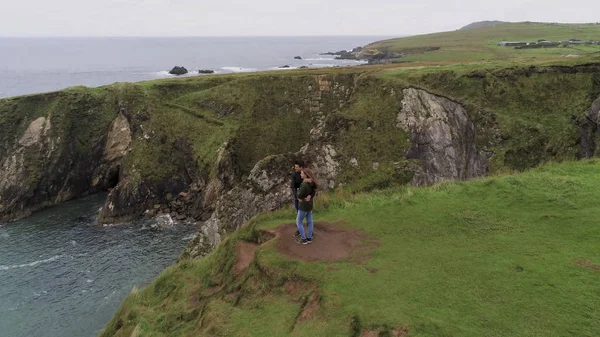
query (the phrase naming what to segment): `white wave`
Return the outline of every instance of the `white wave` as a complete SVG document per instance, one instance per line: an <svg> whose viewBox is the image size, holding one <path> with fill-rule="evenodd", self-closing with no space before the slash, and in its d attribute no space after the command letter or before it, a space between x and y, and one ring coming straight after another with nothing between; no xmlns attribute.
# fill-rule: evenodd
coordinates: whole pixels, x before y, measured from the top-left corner
<svg viewBox="0 0 600 337"><path fill-rule="evenodd" d="M298 67L294 66L291 66L287 67L271 67L267 69L269 70L287 70L298 69Z"/></svg>
<svg viewBox="0 0 600 337"><path fill-rule="evenodd" d="M64 257L64 255L57 255L50 258L42 260L40 260L25 264L7 266L1 265L0 267L0 271L4 270L8 270L18 268L33 267L38 265L41 264L52 262Z"/></svg>
<svg viewBox="0 0 600 337"><path fill-rule="evenodd" d="M182 241L188 241L192 240L196 238L198 234L194 233L194 234L189 235L183 238L182 237Z"/></svg>
<svg viewBox="0 0 600 337"><path fill-rule="evenodd" d="M307 58L306 58L302 60L309 61L331 61L335 60L335 57L333 56L331 57L325 57Z"/></svg>
<svg viewBox="0 0 600 337"><path fill-rule="evenodd" d="M256 68L252 68L234 67L221 67L223 70L231 72L254 72L259 70Z"/></svg>
<svg viewBox="0 0 600 337"><path fill-rule="evenodd" d="M195 76L199 75L197 72L197 70L189 70L187 74L179 75L174 75L169 73L169 71L161 71L154 73L156 76L164 78L173 78L184 77Z"/></svg>
<svg viewBox="0 0 600 337"><path fill-rule="evenodd" d="M330 67L334 67L338 65L336 64L312 64L311 67L321 68Z"/></svg>
<svg viewBox="0 0 600 337"><path fill-rule="evenodd" d="M46 291L43 291L39 292L34 292L33 295L37 298L43 295L48 294L48 292Z"/></svg>

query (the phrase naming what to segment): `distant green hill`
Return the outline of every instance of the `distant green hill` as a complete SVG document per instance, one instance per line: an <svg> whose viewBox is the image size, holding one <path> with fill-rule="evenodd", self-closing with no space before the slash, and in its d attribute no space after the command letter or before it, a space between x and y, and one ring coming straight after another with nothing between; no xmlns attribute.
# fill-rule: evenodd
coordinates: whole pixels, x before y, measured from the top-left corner
<svg viewBox="0 0 600 337"><path fill-rule="evenodd" d="M600 24L563 24L541 23L503 23L495 25L480 27L476 24L468 29L393 39L376 42L366 47L364 53L372 53L376 51L384 51L407 54L408 57L396 59L400 61L439 63L477 62L486 61L518 61L552 60L579 55L587 55L600 52L600 46L572 45L562 47L518 50L513 47L496 46L499 41L518 41L535 42L542 39L550 41L567 41L571 39L600 41ZM434 49L434 47L440 49L432 51L420 53L424 50Z"/></svg>
<svg viewBox="0 0 600 337"><path fill-rule="evenodd" d="M465 26L460 29L461 30L465 30L477 28L488 27L494 26L507 23L508 22L500 21L478 21L480 22L475 22Z"/></svg>

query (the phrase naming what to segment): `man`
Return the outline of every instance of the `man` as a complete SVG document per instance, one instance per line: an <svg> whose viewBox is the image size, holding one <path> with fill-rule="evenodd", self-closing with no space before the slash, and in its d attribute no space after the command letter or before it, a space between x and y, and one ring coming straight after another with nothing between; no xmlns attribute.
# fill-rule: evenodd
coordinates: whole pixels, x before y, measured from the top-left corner
<svg viewBox="0 0 600 337"><path fill-rule="evenodd" d="M297 213L299 209L299 202L297 198L297 193L300 186L303 180L302 180L301 176L301 172L305 165L303 161L301 160L296 160L295 163L294 167L294 171L291 177L291 183L292 195L294 199L294 205Z"/></svg>
<svg viewBox="0 0 600 337"><path fill-rule="evenodd" d="M292 190L292 195L294 199L294 204L297 215L299 209L298 190L303 180L301 176L301 172L305 165L304 161L300 160L295 160L294 171L291 177L291 182L290 186ZM313 192L313 194L308 196L304 201L310 201L315 196ZM295 238L300 237L300 232L296 231L294 235Z"/></svg>

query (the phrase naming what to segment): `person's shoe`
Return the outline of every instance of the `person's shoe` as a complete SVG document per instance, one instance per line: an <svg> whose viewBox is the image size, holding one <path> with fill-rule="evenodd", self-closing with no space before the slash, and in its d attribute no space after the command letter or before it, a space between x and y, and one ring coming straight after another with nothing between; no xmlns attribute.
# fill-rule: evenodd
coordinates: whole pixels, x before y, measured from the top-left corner
<svg viewBox="0 0 600 337"><path fill-rule="evenodd" d="M312 243L313 239L314 238L307 238L307 240L309 244Z"/></svg>
<svg viewBox="0 0 600 337"><path fill-rule="evenodd" d="M299 230L298 230L294 233L293 237L295 238L299 238L301 235Z"/></svg>
<svg viewBox="0 0 600 337"><path fill-rule="evenodd" d="M310 243L307 239L303 239L300 238L296 239L296 243L299 244L306 245Z"/></svg>

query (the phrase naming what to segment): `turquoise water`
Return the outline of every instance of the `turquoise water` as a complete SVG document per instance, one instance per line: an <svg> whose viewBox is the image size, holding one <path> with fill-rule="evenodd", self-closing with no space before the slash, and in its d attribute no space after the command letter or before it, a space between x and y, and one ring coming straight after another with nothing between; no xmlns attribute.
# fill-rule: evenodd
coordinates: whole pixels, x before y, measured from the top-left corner
<svg viewBox="0 0 600 337"><path fill-rule="evenodd" d="M0 337L45 336L51 337L94 336L102 329L134 286L143 287L169 265L173 264L195 232L195 228L182 225L161 231L151 230L149 222L141 222L118 226L106 227L95 224L95 214L106 196L98 195L42 211L27 219L0 227Z"/></svg>

